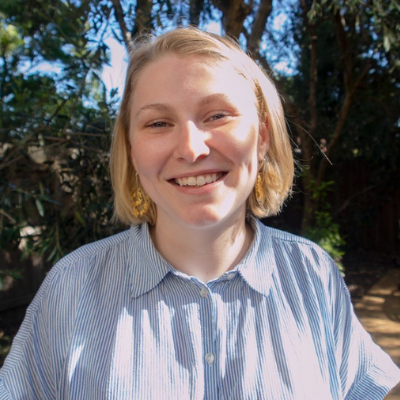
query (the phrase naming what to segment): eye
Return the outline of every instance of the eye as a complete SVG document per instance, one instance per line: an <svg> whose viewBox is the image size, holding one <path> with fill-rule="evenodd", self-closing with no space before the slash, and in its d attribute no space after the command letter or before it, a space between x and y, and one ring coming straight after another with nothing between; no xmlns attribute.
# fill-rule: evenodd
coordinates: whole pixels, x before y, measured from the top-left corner
<svg viewBox="0 0 400 400"><path fill-rule="evenodd" d="M146 128L164 128L168 126L170 125L167 122L163 121L155 121L146 125Z"/></svg>
<svg viewBox="0 0 400 400"><path fill-rule="evenodd" d="M214 114L208 119L211 121L215 121L220 120L224 118L229 116L229 114L225 112L219 112Z"/></svg>

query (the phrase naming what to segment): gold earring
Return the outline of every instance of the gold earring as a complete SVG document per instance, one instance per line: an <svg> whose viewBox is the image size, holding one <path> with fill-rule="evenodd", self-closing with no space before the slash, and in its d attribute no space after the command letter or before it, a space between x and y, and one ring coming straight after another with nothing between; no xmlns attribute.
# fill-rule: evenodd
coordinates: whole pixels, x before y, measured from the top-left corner
<svg viewBox="0 0 400 400"><path fill-rule="evenodd" d="M149 197L139 185L138 182L138 176L136 172L136 189L133 191L132 196L132 210L131 212L133 216L137 218L141 218L146 215L150 208L150 199Z"/></svg>
<svg viewBox="0 0 400 400"><path fill-rule="evenodd" d="M262 196L262 178L261 173L260 171L257 175L257 177L255 187L255 193L257 202L260 204L262 203Z"/></svg>

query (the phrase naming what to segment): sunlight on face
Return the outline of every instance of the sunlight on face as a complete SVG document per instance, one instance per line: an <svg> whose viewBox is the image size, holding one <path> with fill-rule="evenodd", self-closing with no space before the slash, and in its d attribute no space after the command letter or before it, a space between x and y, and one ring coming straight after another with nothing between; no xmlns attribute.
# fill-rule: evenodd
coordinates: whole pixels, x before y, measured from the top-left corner
<svg viewBox="0 0 400 400"><path fill-rule="evenodd" d="M203 57L190 57L182 58L172 54L165 56L150 64L141 72L133 96L130 126L131 156L142 185L157 207L157 224L180 224L201 227L217 224L227 219L245 218L245 202L253 188L259 164L267 149L267 133L264 125L260 128L256 105L256 98L251 85L230 66L223 63L216 65Z"/></svg>

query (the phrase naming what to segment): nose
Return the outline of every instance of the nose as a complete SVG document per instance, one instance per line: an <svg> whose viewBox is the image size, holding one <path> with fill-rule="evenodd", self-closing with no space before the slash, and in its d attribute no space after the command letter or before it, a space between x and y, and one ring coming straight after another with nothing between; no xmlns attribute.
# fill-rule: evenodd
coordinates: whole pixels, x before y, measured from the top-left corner
<svg viewBox="0 0 400 400"><path fill-rule="evenodd" d="M177 139L177 143L175 151L175 155L178 159L182 159L188 162L192 163L209 155L210 150L207 144L207 132L203 131L198 128L194 122L188 121L180 127L179 132Z"/></svg>

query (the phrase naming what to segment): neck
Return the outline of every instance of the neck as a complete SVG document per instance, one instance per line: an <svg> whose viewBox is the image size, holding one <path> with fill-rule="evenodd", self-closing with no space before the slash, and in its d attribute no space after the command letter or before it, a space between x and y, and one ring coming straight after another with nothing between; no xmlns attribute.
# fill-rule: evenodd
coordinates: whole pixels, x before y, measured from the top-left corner
<svg viewBox="0 0 400 400"><path fill-rule="evenodd" d="M184 226L176 224L163 224L158 221L155 227L152 231L152 238L155 246L162 256L176 269L190 276L194 276L204 282L217 278L227 271L234 268L242 259L250 246L253 236L253 230L246 224L244 216L243 219L238 221L230 221L218 224L218 227L206 228L196 228Z"/></svg>

